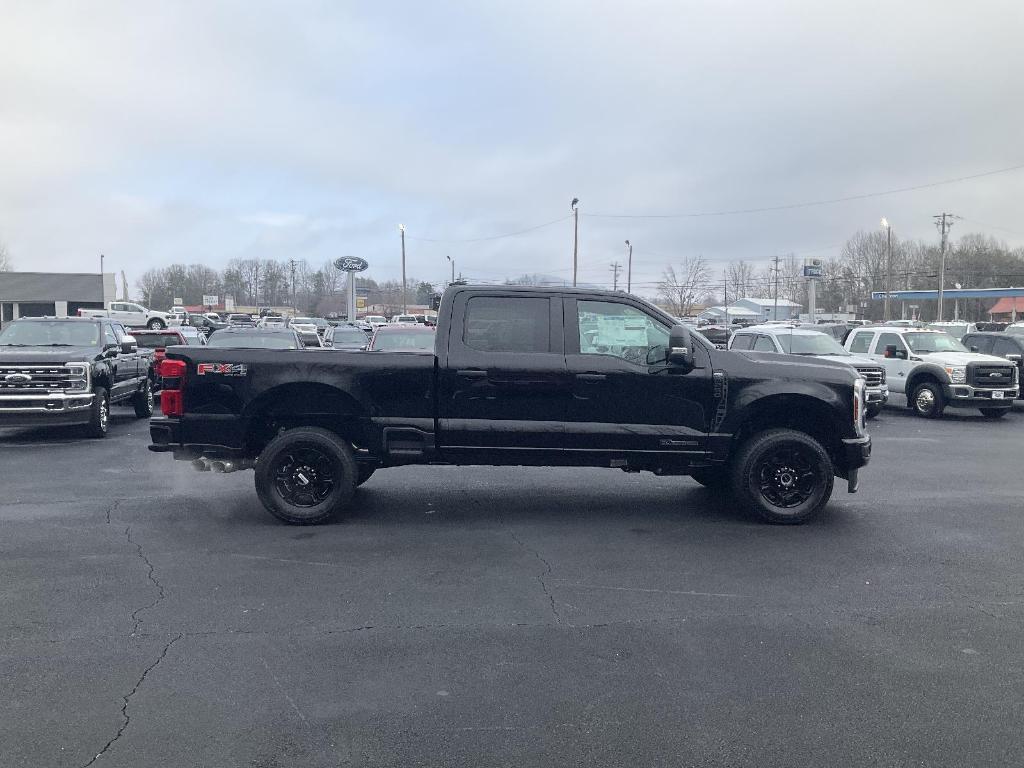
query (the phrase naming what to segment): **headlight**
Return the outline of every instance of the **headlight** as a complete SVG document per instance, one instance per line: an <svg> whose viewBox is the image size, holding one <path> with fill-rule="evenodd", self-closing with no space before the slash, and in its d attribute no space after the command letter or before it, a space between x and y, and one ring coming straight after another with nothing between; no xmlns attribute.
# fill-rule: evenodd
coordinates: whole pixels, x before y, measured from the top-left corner
<svg viewBox="0 0 1024 768"><path fill-rule="evenodd" d="M952 383L955 384L966 384L966 367L962 366L955 366L953 367L945 367L944 369L949 376Z"/></svg>
<svg viewBox="0 0 1024 768"><path fill-rule="evenodd" d="M90 383L90 368L88 364L84 363L68 363L65 367L68 369L69 375L67 391L74 392L88 392L91 390Z"/></svg>

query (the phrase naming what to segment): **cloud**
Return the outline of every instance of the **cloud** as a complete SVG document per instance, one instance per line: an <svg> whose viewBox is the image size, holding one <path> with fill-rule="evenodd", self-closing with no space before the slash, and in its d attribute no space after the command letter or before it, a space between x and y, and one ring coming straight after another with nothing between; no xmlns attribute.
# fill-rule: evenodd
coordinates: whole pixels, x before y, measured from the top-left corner
<svg viewBox="0 0 1024 768"><path fill-rule="evenodd" d="M886 214L902 237L934 237L930 216L941 209L1014 228L1024 173L835 207L742 216L656 220L596 219L586 213L654 213L752 207L832 197L956 176L1017 163L1024 104L1015 97L1024 54L1016 39L1023 10L1010 0L972 8L970 17L935 13L931 3L691 2L600 3L538 1L484 4L192 3L70 5L25 1L6 8L0 50L0 232L21 268L90 269L98 252L127 271L180 260L218 264L248 254L321 260L345 254L363 255L382 279L399 274L397 223L407 224L409 272L437 281L447 275L449 254L468 276L493 280L514 273L571 271L571 231L568 221L509 239L472 243L427 243L412 237L463 240L518 230L568 214L571 197L581 198L581 275L605 283L627 237L634 242L634 280L651 285L668 259L701 252L720 268L729 259L767 260L773 254L832 246Z"/></svg>

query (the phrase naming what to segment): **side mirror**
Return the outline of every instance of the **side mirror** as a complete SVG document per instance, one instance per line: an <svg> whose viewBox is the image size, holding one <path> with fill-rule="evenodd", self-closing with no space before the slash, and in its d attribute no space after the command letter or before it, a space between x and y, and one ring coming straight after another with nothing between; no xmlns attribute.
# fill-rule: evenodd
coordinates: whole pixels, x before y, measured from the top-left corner
<svg viewBox="0 0 1024 768"><path fill-rule="evenodd" d="M132 335L123 335L120 346L120 351L125 354L129 354L137 351L137 340Z"/></svg>
<svg viewBox="0 0 1024 768"><path fill-rule="evenodd" d="M908 358L908 353L904 350L896 350L895 355L896 359L907 360Z"/></svg>
<svg viewBox="0 0 1024 768"><path fill-rule="evenodd" d="M682 325L676 325L670 330L669 345L667 359L669 363L689 370L694 367L693 341L689 329Z"/></svg>

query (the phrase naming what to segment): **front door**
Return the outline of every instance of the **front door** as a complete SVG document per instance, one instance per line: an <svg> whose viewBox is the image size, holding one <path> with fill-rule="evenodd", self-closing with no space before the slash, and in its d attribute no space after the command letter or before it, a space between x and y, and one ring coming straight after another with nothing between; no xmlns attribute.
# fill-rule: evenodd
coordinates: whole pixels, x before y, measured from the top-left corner
<svg viewBox="0 0 1024 768"><path fill-rule="evenodd" d="M907 377L915 364L909 360L910 351L900 334L891 332L880 332L876 338L871 353L872 357L880 361L886 369L887 381L890 390L900 393L905 393ZM897 357L887 357L887 347L895 347Z"/></svg>
<svg viewBox="0 0 1024 768"><path fill-rule="evenodd" d="M640 303L626 298L595 301L566 299L566 364L574 383L569 415L573 429L583 436L580 447L586 450L608 450L650 459L664 453L683 459L703 456L706 450L710 407L713 400L711 363L707 350L695 340L694 347L697 367L688 372L666 362L670 328L663 320L647 312Z"/></svg>
<svg viewBox="0 0 1024 768"><path fill-rule="evenodd" d="M452 329L462 329L462 335L450 335L439 369L439 437L446 453L456 456L478 458L482 463L519 460L530 463L544 460L543 451L563 447L563 427L571 394L562 343L562 297L518 291L513 293L497 291L492 295L476 293L469 297L460 293L453 305Z"/></svg>

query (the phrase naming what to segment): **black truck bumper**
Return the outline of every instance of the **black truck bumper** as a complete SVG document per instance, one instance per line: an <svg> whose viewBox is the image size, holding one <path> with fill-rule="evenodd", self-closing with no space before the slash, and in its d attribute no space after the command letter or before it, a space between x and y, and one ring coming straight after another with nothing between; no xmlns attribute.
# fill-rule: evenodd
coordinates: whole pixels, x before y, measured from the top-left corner
<svg viewBox="0 0 1024 768"><path fill-rule="evenodd" d="M844 456L846 470L845 475L848 485L848 492L853 494L857 491L859 483L859 469L866 465L870 459L871 451L871 441L870 436L866 435L862 437L843 440Z"/></svg>
<svg viewBox="0 0 1024 768"><path fill-rule="evenodd" d="M238 458L244 454L243 426L237 417L203 415L195 420L189 420L188 415L183 419L153 416L150 421L151 444L147 447L151 451L161 453L171 452L177 460L192 460L201 456L231 458Z"/></svg>

